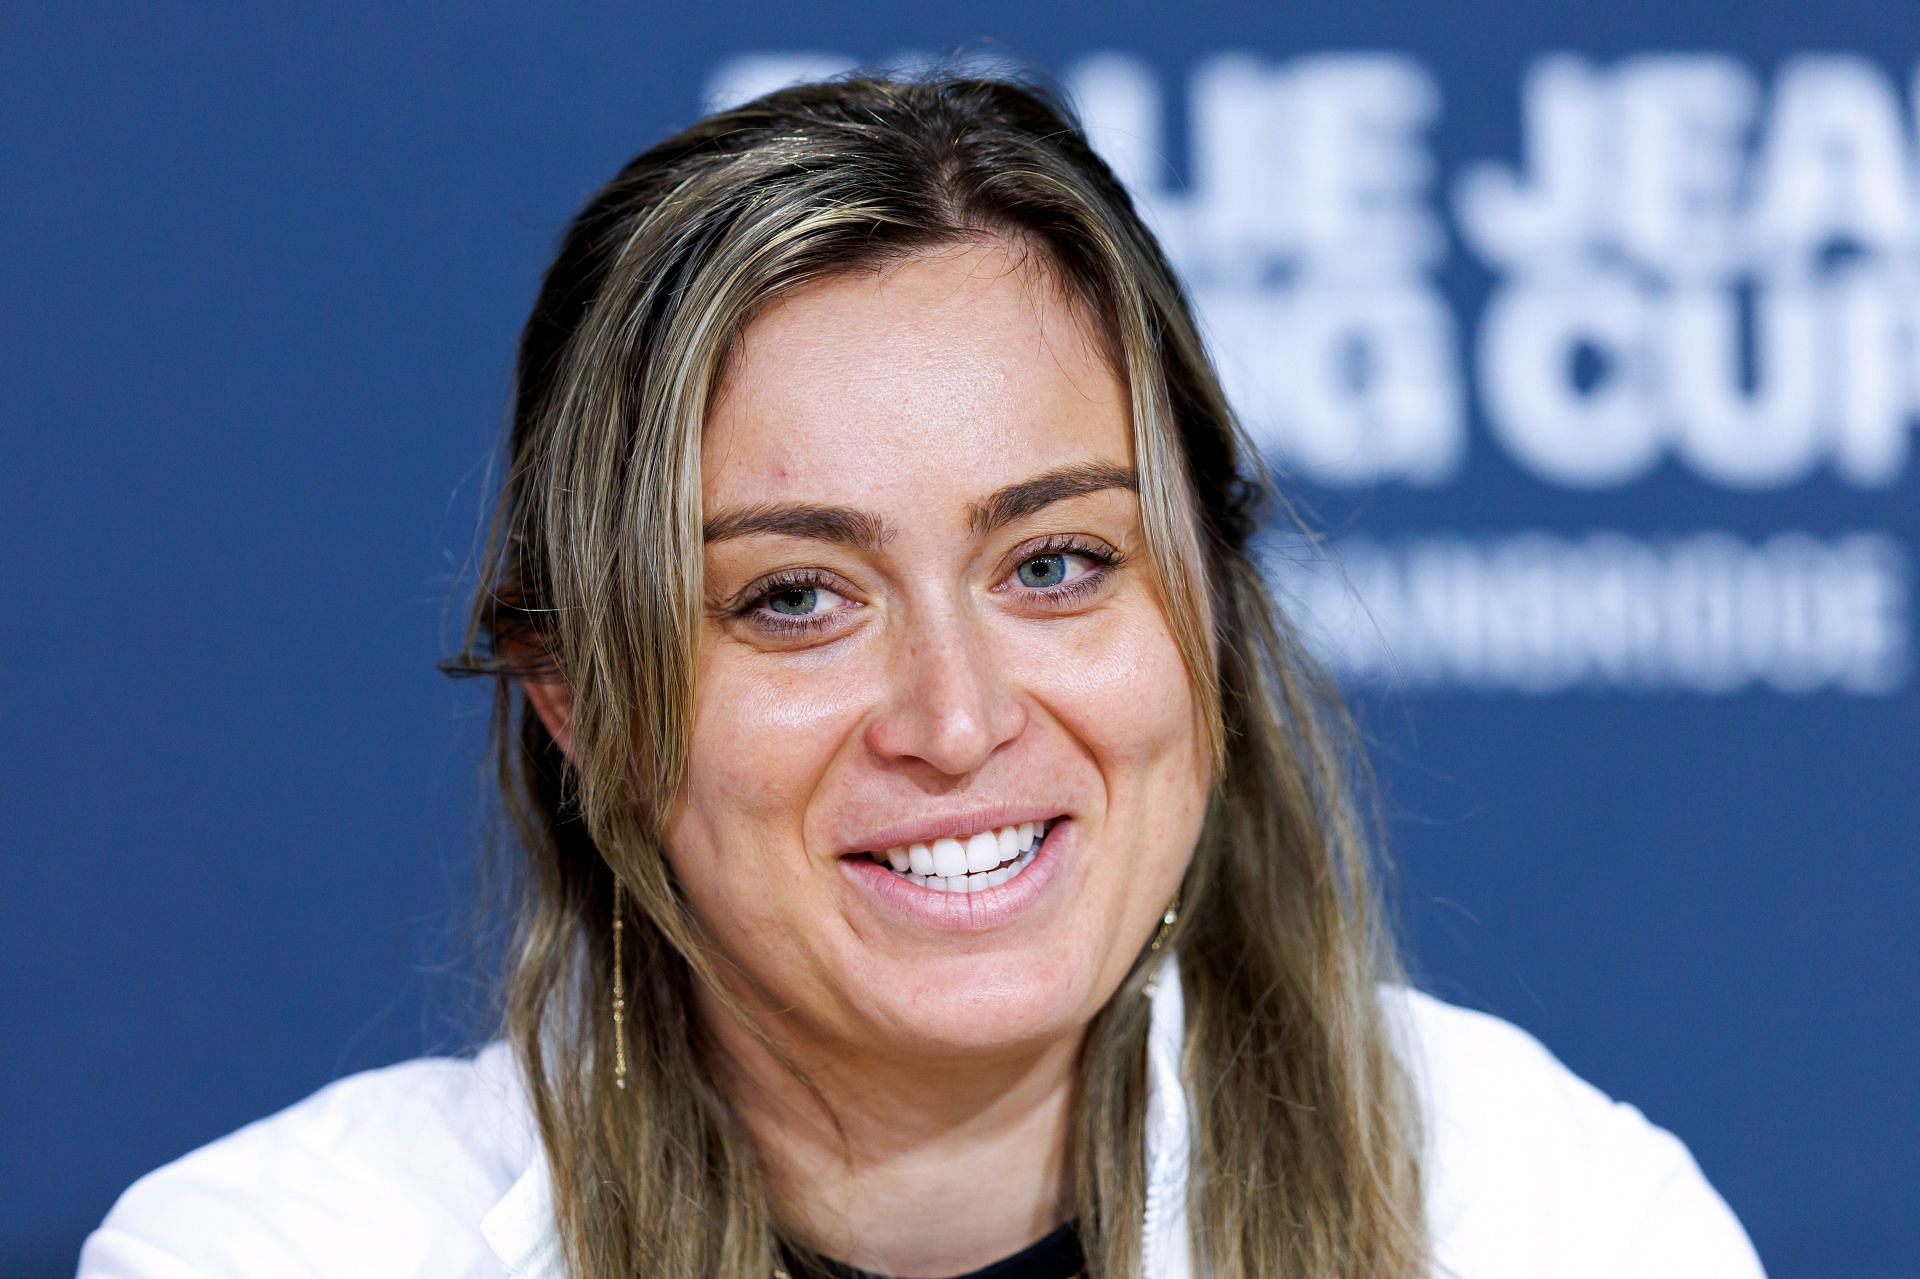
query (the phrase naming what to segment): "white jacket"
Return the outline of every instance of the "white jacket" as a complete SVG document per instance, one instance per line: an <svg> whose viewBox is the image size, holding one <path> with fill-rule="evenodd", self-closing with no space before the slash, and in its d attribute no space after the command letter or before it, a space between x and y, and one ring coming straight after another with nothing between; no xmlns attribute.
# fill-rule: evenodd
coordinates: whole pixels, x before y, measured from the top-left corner
<svg viewBox="0 0 1920 1279"><path fill-rule="evenodd" d="M83 1247L78 1279L401 1279L561 1279L547 1169L509 1047L496 1041L471 1059L424 1058L353 1075L147 1175L127 1190ZM1679 1140L1572 1075L1535 1040L1505 1022L1396 987L1382 995L1407 1047L1428 1118L1428 1215L1440 1274L1475 1279L1764 1279L1742 1228ZM1194 1279L1185 1221L1190 1109L1177 1070L1185 1022L1177 972L1169 961L1154 997L1149 1044L1148 1190L1143 1246L1146 1273L1156 1279Z"/></svg>

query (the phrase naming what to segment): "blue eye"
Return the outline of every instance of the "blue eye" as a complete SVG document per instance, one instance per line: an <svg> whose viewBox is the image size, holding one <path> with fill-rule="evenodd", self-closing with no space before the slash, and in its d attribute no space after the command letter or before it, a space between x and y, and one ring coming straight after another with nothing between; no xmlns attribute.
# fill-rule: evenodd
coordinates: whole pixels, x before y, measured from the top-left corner
<svg viewBox="0 0 1920 1279"><path fill-rule="evenodd" d="M781 615L799 617L811 614L818 600L819 590L814 587L790 587L772 592L765 597L765 604L770 610Z"/></svg>
<svg viewBox="0 0 1920 1279"><path fill-rule="evenodd" d="M1058 552L1029 558L1019 566L1016 574L1022 585L1034 588L1044 588L1057 585L1066 580L1066 556Z"/></svg>
<svg viewBox="0 0 1920 1279"><path fill-rule="evenodd" d="M797 642L836 631L864 606L857 598L836 588L839 579L816 568L783 570L757 582L728 606L728 613L771 639ZM1019 588L1018 599L1031 608L1065 610L1092 599L1108 585L1123 556L1116 550L1069 535L1048 538L1027 548L1032 551L994 589Z"/></svg>
<svg viewBox="0 0 1920 1279"><path fill-rule="evenodd" d="M775 575L759 584L731 610L734 616L744 619L768 634L790 637L811 633L836 624L837 615L859 607L858 603L831 587L811 569Z"/></svg>
<svg viewBox="0 0 1920 1279"><path fill-rule="evenodd" d="M1122 562L1120 552L1073 535L1058 535L1033 546L1007 581L1021 589L1024 600L1046 607L1066 608L1089 598L1109 584L1114 569Z"/></svg>

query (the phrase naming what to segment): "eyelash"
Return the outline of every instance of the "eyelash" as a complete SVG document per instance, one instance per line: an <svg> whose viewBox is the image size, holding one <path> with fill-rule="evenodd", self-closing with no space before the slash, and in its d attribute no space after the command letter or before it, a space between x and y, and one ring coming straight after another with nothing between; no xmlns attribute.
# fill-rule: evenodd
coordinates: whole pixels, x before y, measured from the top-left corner
<svg viewBox="0 0 1920 1279"><path fill-rule="evenodd" d="M1075 579L1051 588L1024 588L1024 592L1053 608L1065 609L1103 585L1124 557L1116 551L1073 535L1053 535L1020 556L1013 566L1013 572L1032 560L1071 553L1092 560L1094 567ZM814 569L797 569L778 572L749 588L751 593L729 612L732 617L748 619L767 633L785 637L804 635L830 624L831 613L804 620L761 611L771 596L793 589L832 588L835 579Z"/></svg>

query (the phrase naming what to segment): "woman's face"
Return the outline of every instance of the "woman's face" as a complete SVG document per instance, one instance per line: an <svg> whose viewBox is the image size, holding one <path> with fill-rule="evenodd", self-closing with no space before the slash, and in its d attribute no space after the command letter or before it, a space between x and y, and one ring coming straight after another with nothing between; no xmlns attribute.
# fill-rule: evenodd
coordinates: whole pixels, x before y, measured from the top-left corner
<svg viewBox="0 0 1920 1279"><path fill-rule="evenodd" d="M1202 722L1143 547L1126 394L1075 307L1019 249L988 241L810 285L771 305L746 329L702 441L706 593L690 761L668 834L672 866L723 957L748 977L791 1034L880 1058L994 1052L1077 1035L1114 991L1172 895L1196 843L1209 785Z"/></svg>

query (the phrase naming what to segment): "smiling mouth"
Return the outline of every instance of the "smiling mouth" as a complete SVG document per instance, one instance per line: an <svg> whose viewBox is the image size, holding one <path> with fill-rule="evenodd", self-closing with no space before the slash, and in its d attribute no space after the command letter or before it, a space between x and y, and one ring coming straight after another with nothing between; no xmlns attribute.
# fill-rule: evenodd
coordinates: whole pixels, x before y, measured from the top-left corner
<svg viewBox="0 0 1920 1279"><path fill-rule="evenodd" d="M961 838L942 838L928 843L905 845L865 854L898 877L937 892L974 893L997 887L1020 875L1032 862L1047 833L1061 818L1002 827Z"/></svg>

